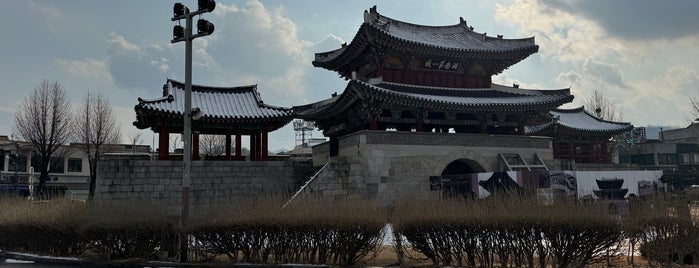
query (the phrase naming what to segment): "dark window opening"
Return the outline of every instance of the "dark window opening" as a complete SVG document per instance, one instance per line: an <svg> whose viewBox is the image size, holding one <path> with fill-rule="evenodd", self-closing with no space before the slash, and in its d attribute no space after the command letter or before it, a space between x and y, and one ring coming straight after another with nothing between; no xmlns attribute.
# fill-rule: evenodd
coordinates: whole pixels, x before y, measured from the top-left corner
<svg viewBox="0 0 699 268"><path fill-rule="evenodd" d="M11 154L9 158L8 169L8 171L25 172L27 171L27 157L25 156L19 156L15 154Z"/></svg>
<svg viewBox="0 0 699 268"><path fill-rule="evenodd" d="M63 173L65 172L64 167L64 159L62 158L52 157L51 159L50 157L49 168L49 173Z"/></svg>
<svg viewBox="0 0 699 268"><path fill-rule="evenodd" d="M83 160L79 158L69 158L68 161L68 172L82 172L82 166Z"/></svg>

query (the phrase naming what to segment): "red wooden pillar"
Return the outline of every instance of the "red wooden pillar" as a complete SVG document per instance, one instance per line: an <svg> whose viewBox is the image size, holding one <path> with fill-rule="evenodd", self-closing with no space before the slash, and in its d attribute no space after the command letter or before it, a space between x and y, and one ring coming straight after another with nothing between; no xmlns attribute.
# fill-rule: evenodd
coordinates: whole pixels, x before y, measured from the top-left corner
<svg viewBox="0 0 699 268"><path fill-rule="evenodd" d="M260 161L262 156L262 152L261 154L262 149L262 145L261 136L262 138L261 132L257 132L256 134L255 132L256 139L255 137L256 147L256 161Z"/></svg>
<svg viewBox="0 0 699 268"><path fill-rule="evenodd" d="M242 160L242 144L240 131L237 131L235 138L235 160Z"/></svg>
<svg viewBox="0 0 699 268"><path fill-rule="evenodd" d="M261 149L260 147L261 159L259 160L266 161L268 160L268 132L265 130L264 129L261 133L261 139L260 137L261 143Z"/></svg>
<svg viewBox="0 0 699 268"><path fill-rule="evenodd" d="M232 159L231 154L231 137L230 133L227 133L225 137L226 148L225 149L225 158L226 160L230 160Z"/></svg>
<svg viewBox="0 0 699 268"><path fill-rule="evenodd" d="M194 160L200 160L199 139L199 133L196 133L196 132L192 134L192 155L191 159Z"/></svg>
<svg viewBox="0 0 699 268"><path fill-rule="evenodd" d="M257 147L256 149L257 143L256 139L257 137L257 133L253 133L249 136L250 140L250 161L256 161L257 159Z"/></svg>
<svg viewBox="0 0 699 268"><path fill-rule="evenodd" d="M168 151L169 153L169 131L167 127L168 126L160 126L159 137L158 160L168 160L169 156Z"/></svg>

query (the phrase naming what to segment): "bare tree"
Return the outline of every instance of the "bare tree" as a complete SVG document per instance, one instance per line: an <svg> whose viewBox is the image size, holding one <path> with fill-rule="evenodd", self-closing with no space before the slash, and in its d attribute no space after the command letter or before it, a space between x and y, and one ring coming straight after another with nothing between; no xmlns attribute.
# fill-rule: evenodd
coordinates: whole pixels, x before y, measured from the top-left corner
<svg viewBox="0 0 699 268"><path fill-rule="evenodd" d="M142 145L143 143L142 134L140 131L129 136L129 141L132 146L132 153L136 153L135 152L136 145Z"/></svg>
<svg viewBox="0 0 699 268"><path fill-rule="evenodd" d="M226 150L226 140L225 136L221 135L202 135L200 139L200 150L202 155L212 156L221 155L225 154Z"/></svg>
<svg viewBox="0 0 699 268"><path fill-rule="evenodd" d="M591 96L585 100L585 110L594 115L602 119L612 121L619 121L623 120L623 116L621 112L617 110L616 105L612 103L609 99L605 97L603 93L597 90L594 90Z"/></svg>
<svg viewBox="0 0 699 268"><path fill-rule="evenodd" d="M183 146L182 134L176 135L178 134L174 135L170 135L169 139L170 145L170 150L171 152L175 152L178 148L182 148Z"/></svg>
<svg viewBox="0 0 699 268"><path fill-rule="evenodd" d="M692 121L698 121L694 118L699 118L699 98L697 97L690 97L691 108L692 116Z"/></svg>
<svg viewBox="0 0 699 268"><path fill-rule="evenodd" d="M49 171L50 161L60 146L66 143L70 140L72 132L70 131L71 121L71 109L69 100L61 85L57 82L52 82L44 80L36 87L35 87L31 95L20 104L15 115L15 128L19 137L24 140L30 143L35 155L33 161L37 166L40 174L39 179L38 192L40 196L44 194Z"/></svg>
<svg viewBox="0 0 699 268"><path fill-rule="evenodd" d="M82 104L77 113L73 126L73 130L82 150L87 156L90 174L90 180L88 200L93 200L96 181L96 171L97 161L100 155L109 151L108 145L119 143L121 136L121 132L114 115L109 101L100 94L94 95L88 93L84 99Z"/></svg>

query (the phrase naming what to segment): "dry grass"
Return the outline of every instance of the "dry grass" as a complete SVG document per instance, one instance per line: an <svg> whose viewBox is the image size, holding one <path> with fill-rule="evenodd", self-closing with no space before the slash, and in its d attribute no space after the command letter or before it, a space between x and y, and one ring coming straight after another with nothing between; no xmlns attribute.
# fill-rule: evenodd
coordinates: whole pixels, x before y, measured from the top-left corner
<svg viewBox="0 0 699 268"><path fill-rule="evenodd" d="M605 215L606 211L598 206L563 202L550 206L540 206L534 198L505 199L501 198L490 198L482 200L467 200L461 199L439 200L430 199L418 200L404 200L388 213L377 203L360 200L317 200L313 202L295 202L290 206L280 210L286 199L265 197L254 200L241 200L229 206L215 207L193 216L191 230L209 226L254 226L265 223L269 228L264 232L277 230L283 226L294 226L299 233L309 230L318 230L330 226L334 228L361 225L380 228L389 220L397 231L403 226L424 223L445 225L473 222L499 223L504 222L547 222L555 224L585 223L596 222L605 224L616 223L617 218ZM55 200L51 202L28 202L20 199L2 198L0 202L0 230L20 226L26 235L27 226L43 231L35 235L40 236L52 231L73 232L96 226L103 227L105 232L122 228L139 231L156 232L149 229L156 221L164 226L176 224L178 218L164 218L157 209L144 207L136 203L131 206L115 208L97 208L84 203L65 200ZM697 209L685 209L687 202L660 198L644 202L634 201L631 206L631 215L623 224L624 229L635 228L642 231L649 222L661 220L691 219ZM394 246L385 246L369 248L359 264L370 266L386 266L398 264L399 260ZM413 258L402 258L402 266L430 266L435 264L413 248L408 247L404 253ZM627 267L625 257L616 257L614 264L618 267ZM635 262L643 267L648 262L637 256ZM73 254L64 250L49 253L60 255ZM39 246L36 250L50 250ZM122 236L129 236L130 232L124 232ZM310 263L321 260L316 257ZM220 258L219 252L212 255Z"/></svg>
<svg viewBox="0 0 699 268"><path fill-rule="evenodd" d="M412 250L408 253L415 257L411 259L405 259L401 265L398 261L398 257L395 248L391 246L383 246L378 250L377 255L373 258L365 258L358 263L359 266L374 267L388 267L392 266L411 267L434 267L432 263L423 255ZM611 258L611 266L608 266L607 263L599 263L586 266L592 268L607 268L611 267L624 268L649 268L648 260L641 256L634 256L634 265L631 265L627 256L618 256ZM685 265L681 267L692 268L697 268L699 265Z"/></svg>
<svg viewBox="0 0 699 268"><path fill-rule="evenodd" d="M254 199L247 199L236 201L230 205L213 207L194 216L192 222L194 226L201 224L232 224L246 222L283 222L290 223L311 221L318 224L334 224L341 223L345 224L360 223L384 224L386 217L386 210L375 202L363 200L337 200L333 199L302 202L295 202L286 207L282 208L286 200L273 197L265 197Z"/></svg>

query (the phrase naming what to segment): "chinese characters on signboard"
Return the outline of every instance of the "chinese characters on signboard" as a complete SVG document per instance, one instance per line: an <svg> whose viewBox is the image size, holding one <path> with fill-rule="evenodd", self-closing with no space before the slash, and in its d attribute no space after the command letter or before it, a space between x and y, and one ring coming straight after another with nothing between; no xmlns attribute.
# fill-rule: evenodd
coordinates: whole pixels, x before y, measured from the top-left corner
<svg viewBox="0 0 699 268"><path fill-rule="evenodd" d="M437 61L433 61L432 59L428 59L423 63L423 68L437 70L455 71L458 70L460 63L458 62L454 62L445 60Z"/></svg>

